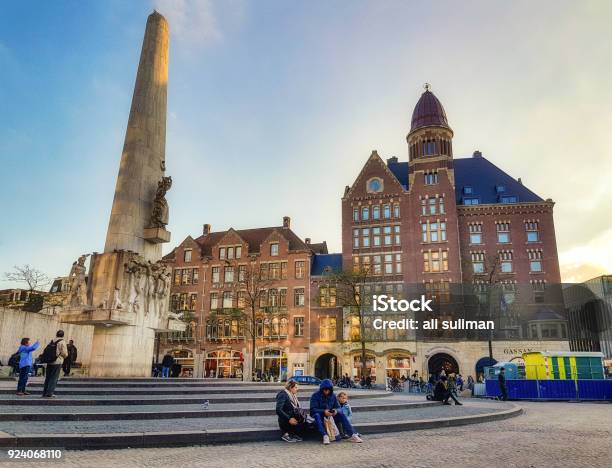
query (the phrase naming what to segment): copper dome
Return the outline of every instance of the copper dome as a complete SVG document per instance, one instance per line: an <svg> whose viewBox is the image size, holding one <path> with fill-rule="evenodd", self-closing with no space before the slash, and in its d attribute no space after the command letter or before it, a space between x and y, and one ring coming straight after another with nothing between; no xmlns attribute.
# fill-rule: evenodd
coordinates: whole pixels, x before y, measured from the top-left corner
<svg viewBox="0 0 612 468"><path fill-rule="evenodd" d="M415 106L412 116L410 132L422 127L433 126L438 126L450 128L447 119L445 111L441 103L432 92L426 89Z"/></svg>

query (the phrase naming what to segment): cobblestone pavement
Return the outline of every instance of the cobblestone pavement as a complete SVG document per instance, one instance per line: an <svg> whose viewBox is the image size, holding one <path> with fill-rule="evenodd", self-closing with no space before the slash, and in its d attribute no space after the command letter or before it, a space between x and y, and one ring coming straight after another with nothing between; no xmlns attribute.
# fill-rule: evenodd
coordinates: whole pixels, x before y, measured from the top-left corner
<svg viewBox="0 0 612 468"><path fill-rule="evenodd" d="M521 403L525 410L525 415L503 421L460 427L369 436L362 445L343 442L324 446L315 442L292 444L280 442L268 442L198 447L135 449L100 451L69 452L62 466L69 467L206 467L286 467L290 466L311 467L339 466L374 467L437 467L441 466L522 467L609 467L612 450L612 405L591 403L526 403ZM50 466L22 463L2 466Z"/></svg>

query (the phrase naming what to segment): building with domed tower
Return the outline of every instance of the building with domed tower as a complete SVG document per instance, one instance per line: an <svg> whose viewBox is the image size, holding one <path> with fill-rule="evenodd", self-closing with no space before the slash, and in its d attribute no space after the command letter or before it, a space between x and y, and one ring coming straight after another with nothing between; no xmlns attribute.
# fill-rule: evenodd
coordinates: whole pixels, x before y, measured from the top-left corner
<svg viewBox="0 0 612 468"><path fill-rule="evenodd" d="M454 158L453 131L441 102L427 86L414 108L407 137L408 161L393 156L385 160L374 150L352 184L346 187L342 199L342 268L346 271L367 271L371 278L362 295L383 294L409 298L422 292L437 302L440 319L466 318L483 315L481 294L487 290L487 313L494 309L498 319L495 340L481 334L383 330L372 335L366 344L368 371L379 380L381 375L427 374L442 369L474 376L491 355L498 361L515 359L526 350L568 350L567 327L561 311L560 273L553 218L553 201L541 197L476 151L468 158ZM344 312L344 334L337 343L311 343L311 362L316 363L319 355L337 360L338 373L359 374L361 347L354 324L359 319Z"/></svg>

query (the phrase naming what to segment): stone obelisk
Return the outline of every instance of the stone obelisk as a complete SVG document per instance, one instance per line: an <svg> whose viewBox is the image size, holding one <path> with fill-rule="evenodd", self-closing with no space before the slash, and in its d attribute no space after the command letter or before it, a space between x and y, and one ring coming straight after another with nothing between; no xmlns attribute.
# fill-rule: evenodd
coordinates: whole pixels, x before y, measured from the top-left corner
<svg viewBox="0 0 612 468"><path fill-rule="evenodd" d="M94 325L92 352L89 375L95 377L150 376L156 331L184 330L184 325L169 309L170 283L170 270L161 259L161 242L169 242L170 234L165 228L168 222L168 204L164 195L171 185L171 177L165 177L165 146L169 27L163 16L155 12L148 17L112 207L104 252L92 253L86 282L85 259L90 255L82 255L73 265L70 275L70 290L61 314L63 322Z"/></svg>
<svg viewBox="0 0 612 468"><path fill-rule="evenodd" d="M158 185L165 172L165 151L169 40L169 27L164 17L155 11L148 17L137 74L110 218L104 251L127 250L139 253L147 260L156 261L161 258L161 242L168 242L170 237L168 232L151 225L151 215Z"/></svg>

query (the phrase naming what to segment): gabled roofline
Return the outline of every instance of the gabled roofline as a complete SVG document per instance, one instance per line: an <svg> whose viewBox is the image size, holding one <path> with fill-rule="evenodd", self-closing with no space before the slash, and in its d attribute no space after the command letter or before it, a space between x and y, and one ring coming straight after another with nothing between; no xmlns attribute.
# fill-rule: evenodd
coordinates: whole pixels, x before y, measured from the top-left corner
<svg viewBox="0 0 612 468"><path fill-rule="evenodd" d="M369 162L373 160L379 162L386 172L392 179L399 188L401 192L406 192L403 186L380 156L378 155L377 150L372 150L371 154L364 165L348 191L343 195L342 200L347 199L352 193L355 187L359 181L362 177L366 167Z"/></svg>

